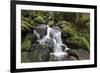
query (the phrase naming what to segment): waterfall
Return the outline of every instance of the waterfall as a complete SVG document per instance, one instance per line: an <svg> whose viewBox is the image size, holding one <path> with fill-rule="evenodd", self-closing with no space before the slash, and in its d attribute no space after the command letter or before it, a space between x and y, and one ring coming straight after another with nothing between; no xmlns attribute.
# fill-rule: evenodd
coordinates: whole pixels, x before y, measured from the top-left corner
<svg viewBox="0 0 100 73"><path fill-rule="evenodd" d="M67 50L70 49L64 44L62 42L61 34L61 30L54 28L52 28L47 25L47 34L42 37L42 39L39 39L39 44L43 45L46 44L47 40L49 39L53 41L54 43L54 47L52 48L54 52L50 53L51 56L51 60L63 60L64 58L67 54L67 52L64 52L63 48L62 50L62 46L64 46L66 51ZM35 31L35 35L36 34L38 38L40 37L38 33ZM50 36L51 34L52 36L53 37Z"/></svg>
<svg viewBox="0 0 100 73"><path fill-rule="evenodd" d="M49 39L50 37L50 33L51 29L47 24L47 35L46 35Z"/></svg>
<svg viewBox="0 0 100 73"><path fill-rule="evenodd" d="M55 45L54 50L54 52L62 52L62 49L60 45L62 44L61 34L62 33L58 31L56 32L52 32L54 33L53 36L53 40Z"/></svg>

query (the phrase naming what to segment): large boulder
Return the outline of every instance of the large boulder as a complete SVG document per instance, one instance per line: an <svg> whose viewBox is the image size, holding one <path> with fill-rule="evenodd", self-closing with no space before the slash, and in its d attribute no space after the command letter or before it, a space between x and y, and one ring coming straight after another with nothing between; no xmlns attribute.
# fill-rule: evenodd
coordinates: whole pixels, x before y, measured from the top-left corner
<svg viewBox="0 0 100 73"><path fill-rule="evenodd" d="M24 51L22 53L22 62L42 62L49 61L49 57L50 57L49 53L49 49L48 46L45 45L33 44L32 48L30 50Z"/></svg>
<svg viewBox="0 0 100 73"><path fill-rule="evenodd" d="M65 44L69 47L73 49L77 49L81 48L89 52L90 49L89 42L87 41L88 40L83 37L74 36L76 37L72 37L67 39Z"/></svg>
<svg viewBox="0 0 100 73"><path fill-rule="evenodd" d="M85 60L90 59L90 55L89 52L85 51L87 50L81 49L75 49L73 50L77 53L77 57L78 56L80 60Z"/></svg>
<svg viewBox="0 0 100 73"><path fill-rule="evenodd" d="M41 43L39 44L44 45L48 46L48 47L51 53L52 52L53 52L54 45L55 45L53 40L49 38L43 37L46 39L44 40L43 38L43 41L41 40L40 39Z"/></svg>
<svg viewBox="0 0 100 73"><path fill-rule="evenodd" d="M69 56L66 58L70 57L68 58L71 60L86 60L90 59L90 55L89 52L85 51L87 50L81 49L72 49L74 50L71 49L66 51L67 52ZM69 59L67 59L67 60L68 60Z"/></svg>

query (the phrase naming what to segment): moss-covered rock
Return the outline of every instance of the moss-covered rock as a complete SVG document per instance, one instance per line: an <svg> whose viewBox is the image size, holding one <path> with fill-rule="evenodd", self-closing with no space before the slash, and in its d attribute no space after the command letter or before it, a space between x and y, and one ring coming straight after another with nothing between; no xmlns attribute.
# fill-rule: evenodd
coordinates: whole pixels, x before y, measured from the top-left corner
<svg viewBox="0 0 100 73"><path fill-rule="evenodd" d="M46 46L45 45L33 44L32 48L26 51L23 51L22 54L22 62L21 60L22 63L25 62L23 63L28 62L40 62L49 61L49 56L50 58L49 52L49 48Z"/></svg>
<svg viewBox="0 0 100 73"><path fill-rule="evenodd" d="M75 49L76 48L81 48L88 51L90 50L89 43L84 37L80 37L77 36L69 38L68 37L67 41L70 45L68 46Z"/></svg>
<svg viewBox="0 0 100 73"><path fill-rule="evenodd" d="M64 25L62 29L62 33L70 35L70 37L73 37L77 35L75 30L69 26L65 25Z"/></svg>

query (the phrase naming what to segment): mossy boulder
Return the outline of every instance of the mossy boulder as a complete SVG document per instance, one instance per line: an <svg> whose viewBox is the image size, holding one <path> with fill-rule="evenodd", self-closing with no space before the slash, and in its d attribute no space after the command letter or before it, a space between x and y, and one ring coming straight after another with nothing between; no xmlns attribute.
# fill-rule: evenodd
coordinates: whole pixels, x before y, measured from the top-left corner
<svg viewBox="0 0 100 73"><path fill-rule="evenodd" d="M76 30L74 28L67 25L63 25L62 32L63 35L62 35L62 37L66 35L66 37L69 35L69 37L73 37L77 35ZM63 34L63 33L65 33ZM66 34L64 35L64 34Z"/></svg>
<svg viewBox="0 0 100 73"><path fill-rule="evenodd" d="M67 41L67 45L71 48L75 48L73 49L77 48L75 49L81 48L88 51L88 53L90 49L89 42L87 41L88 40L83 37L80 37L76 36L74 37L69 38L65 41ZM69 44L71 45L68 45Z"/></svg>
<svg viewBox="0 0 100 73"><path fill-rule="evenodd" d="M42 62L49 61L49 57L50 57L49 53L49 49L48 46L45 45L33 44L31 49L27 50L28 51L23 51L22 56L22 62Z"/></svg>

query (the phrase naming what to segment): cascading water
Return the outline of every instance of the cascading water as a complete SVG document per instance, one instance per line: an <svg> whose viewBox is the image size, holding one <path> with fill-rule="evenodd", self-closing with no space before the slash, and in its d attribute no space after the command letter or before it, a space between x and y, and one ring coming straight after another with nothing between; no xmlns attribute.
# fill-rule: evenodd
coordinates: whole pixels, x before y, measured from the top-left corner
<svg viewBox="0 0 100 73"><path fill-rule="evenodd" d="M46 44L47 40L49 39L53 41L54 43L54 45L52 49L53 49L53 51L51 54L50 52L51 58L50 57L51 61L54 60L58 60L59 61L64 60L64 57L67 56L67 52L64 52L63 48L62 50L62 46L64 46L66 51L67 50L70 48L66 48L68 47L62 43L61 32L61 30L56 28L52 28L47 25L47 34L43 36L44 37L40 39L40 37L38 33L34 30L34 32L37 36L38 38L39 44L43 45ZM53 37L50 36L51 34L52 36Z"/></svg>

